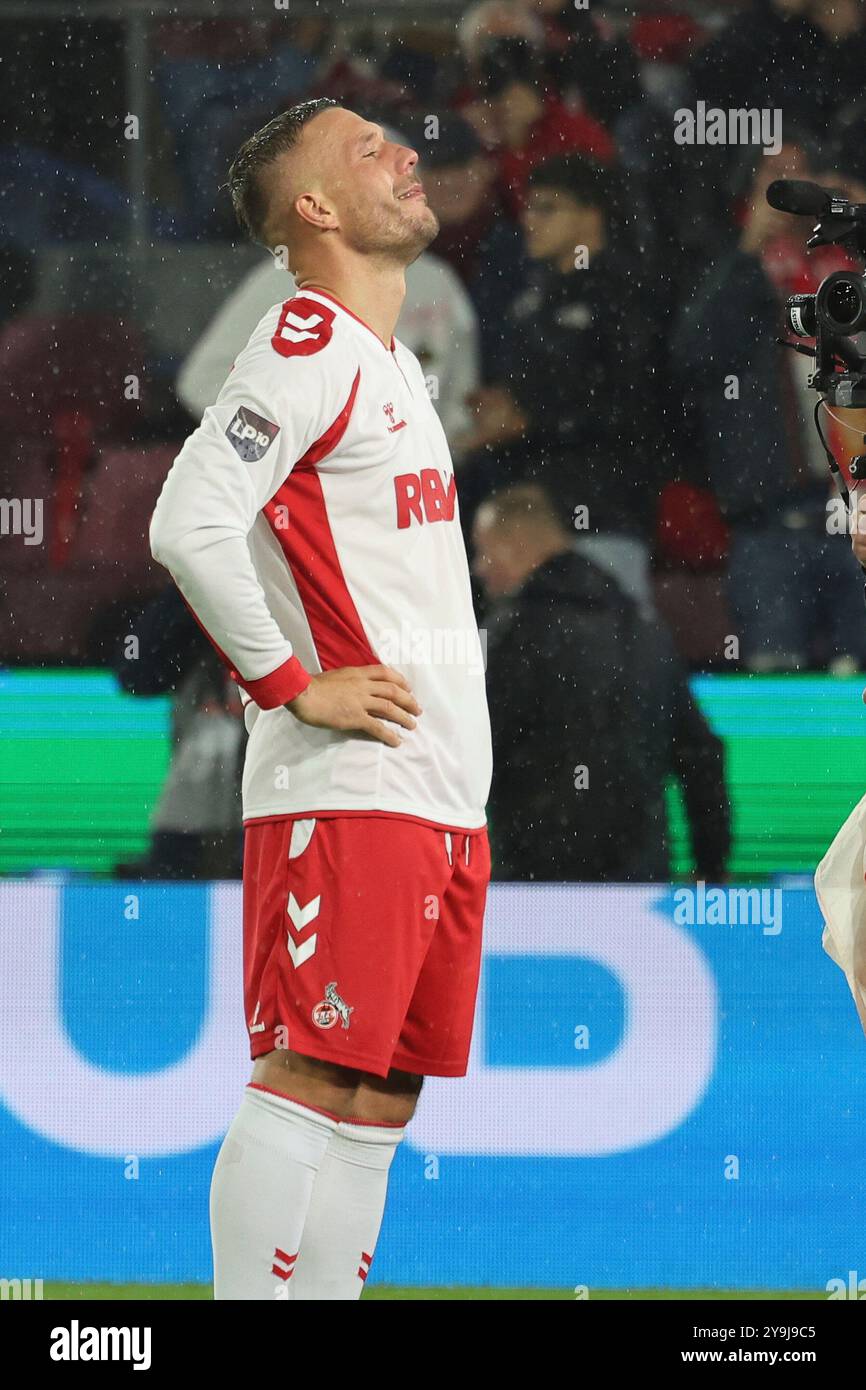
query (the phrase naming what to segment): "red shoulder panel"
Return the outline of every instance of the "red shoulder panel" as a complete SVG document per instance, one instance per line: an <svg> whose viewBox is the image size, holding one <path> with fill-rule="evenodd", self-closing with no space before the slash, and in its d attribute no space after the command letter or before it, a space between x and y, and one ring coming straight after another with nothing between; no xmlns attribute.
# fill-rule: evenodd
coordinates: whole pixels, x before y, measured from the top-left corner
<svg viewBox="0 0 866 1390"><path fill-rule="evenodd" d="M282 356L287 357L311 355L323 349L331 339L335 314L330 308L303 296L297 296L283 304L278 326L271 340L272 348Z"/></svg>

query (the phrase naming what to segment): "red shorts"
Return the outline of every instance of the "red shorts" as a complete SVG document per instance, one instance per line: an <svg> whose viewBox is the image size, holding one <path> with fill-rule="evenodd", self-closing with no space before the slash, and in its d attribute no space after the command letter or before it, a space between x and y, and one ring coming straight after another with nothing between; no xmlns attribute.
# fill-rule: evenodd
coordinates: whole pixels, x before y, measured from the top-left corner
<svg viewBox="0 0 866 1390"><path fill-rule="evenodd" d="M246 1017L252 1058L280 1048L384 1076L392 1067L419 1074L463 1076L467 1067L479 974L483 918L490 867L487 831L448 832L408 820L364 815L258 822L246 827L244 858L244 980Z"/></svg>

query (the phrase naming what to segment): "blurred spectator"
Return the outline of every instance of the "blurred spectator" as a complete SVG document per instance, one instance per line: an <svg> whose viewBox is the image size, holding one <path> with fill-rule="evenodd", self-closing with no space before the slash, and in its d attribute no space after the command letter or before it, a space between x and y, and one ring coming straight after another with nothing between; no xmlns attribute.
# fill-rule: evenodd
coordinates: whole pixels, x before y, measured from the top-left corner
<svg viewBox="0 0 866 1390"><path fill-rule="evenodd" d="M468 398L475 391L479 378L478 324L472 303L455 272L435 255L425 252L406 270L406 295L397 326L397 335L418 357L447 437L456 449L470 422ZM294 278L269 256L248 274L219 310L184 363L177 381L178 397L197 420L216 399L239 353L265 312L296 294Z"/></svg>
<svg viewBox="0 0 866 1390"><path fill-rule="evenodd" d="M808 15L820 35L818 58L812 74L802 74L809 78L805 91L811 94L822 130L844 107L862 100L864 72L866 68L866 30L862 0L810 0Z"/></svg>
<svg viewBox="0 0 866 1390"><path fill-rule="evenodd" d="M681 277L693 274L693 253L704 258L708 249L728 231L727 191L718 175L720 163L713 148L680 145L670 138L676 111L691 102L686 63L697 42L701 30L693 18L673 12L647 13L635 18L629 35L638 60L640 98L628 105L611 125L623 169L641 178L647 206L641 230L647 246L662 254L664 277L674 287Z"/></svg>
<svg viewBox="0 0 866 1390"><path fill-rule="evenodd" d="M398 85L406 101L427 111L436 111L442 107L460 74L460 69L455 71L452 59L454 45L447 30L421 27L414 20L405 26L391 31L386 51L381 62L381 76L384 81Z"/></svg>
<svg viewBox="0 0 866 1390"><path fill-rule="evenodd" d="M482 505L475 520L476 572L494 605L487 620L488 679L494 750L494 771L490 802L495 877L508 880L665 881L670 873L665 785L672 773L681 781L698 878L718 882L724 878L730 846L730 811L724 776L723 747L700 713L666 630L641 618L635 606L589 561L575 551L572 539L541 487L525 485L507 489Z"/></svg>
<svg viewBox="0 0 866 1390"><path fill-rule="evenodd" d="M693 99L706 101L708 107L782 109L786 130L795 124L821 136L826 133L836 112L863 97L863 73L866 68L866 31L861 0L752 0L751 4L733 16L721 32L701 49L690 66ZM732 152L730 147L719 146L719 159Z"/></svg>
<svg viewBox="0 0 866 1390"><path fill-rule="evenodd" d="M697 412L709 477L731 529L730 589L745 665L754 670L802 669L819 660L843 667L866 660L866 625L863 620L862 586L845 537L827 534L827 501L832 492L826 461L813 424L814 398L804 389L810 361L778 348L774 331L781 327L781 301L792 292L813 292L826 273L853 265L846 252L832 245L808 254L803 246L813 221L773 211L764 198L769 181L779 177L809 178L809 170L801 148L785 145L777 158L765 158L758 169L738 244L706 272L682 314L672 354L683 371L682 385Z"/></svg>
<svg viewBox="0 0 866 1390"><path fill-rule="evenodd" d="M491 113L491 132L494 137L500 189L507 209L516 215L522 210L527 181L533 168L550 157L574 151L590 154L602 160L612 160L616 152L612 137L597 120L585 113L571 111L559 96L540 56L526 41L504 40L486 53L482 62L481 91Z"/></svg>
<svg viewBox="0 0 866 1390"><path fill-rule="evenodd" d="M289 22L284 16L257 21L183 22L163 26L156 76L165 120L175 142L180 173L186 193L188 235L232 238L235 224L219 191L225 168L245 133L264 123L273 111L301 100L317 77L328 27L306 21Z"/></svg>
<svg viewBox="0 0 866 1390"><path fill-rule="evenodd" d="M614 230L618 186L614 172L573 155L542 164L533 172L524 223L527 249L536 265L524 288L511 303L498 365L500 383L479 393L475 425L465 447L488 452L473 457L460 496L469 523L472 508L494 486L521 478L538 478L554 496L564 518L574 523L588 557L608 566L647 612L651 607L648 537L652 529L658 492L657 399L661 394L657 359L659 299L645 295L621 230Z"/></svg>
<svg viewBox="0 0 866 1390"><path fill-rule="evenodd" d="M690 71L693 99L706 101L707 107L783 110L784 119L813 129L819 121L819 103L826 99L819 95L819 54L822 47L820 34L810 16L813 0L754 0L730 18L729 22L695 55ZM716 156L720 162L732 151L731 146L715 146Z"/></svg>
<svg viewBox="0 0 866 1390"><path fill-rule="evenodd" d="M469 8L457 27L461 45L470 64L474 67L480 62L485 52L492 44L504 39L523 39L540 48L544 40L544 21L530 0L482 0Z"/></svg>
<svg viewBox="0 0 866 1390"><path fill-rule="evenodd" d="M574 4L574 0L483 0L468 10L458 29L462 48L472 68L478 72L487 56L505 41L523 41L542 61L544 70L571 110L586 110L604 123L611 121L640 97L634 53L628 43L615 41L607 21Z"/></svg>
<svg viewBox="0 0 866 1390"><path fill-rule="evenodd" d="M0 237L31 247L54 241L102 241L121 238L126 231L129 215L128 195L119 185L79 163L66 160L22 143L13 148L0 146L0 184L9 191L0 205ZM157 237L171 237L178 231L175 215L170 210L149 206L147 212L149 230Z"/></svg>
<svg viewBox="0 0 866 1390"><path fill-rule="evenodd" d="M70 171L85 191L122 187L129 148L121 134L126 110L120 98L127 31L123 14L95 16L90 6L64 6L64 12L49 17L37 10L28 16L23 11L34 7L20 7L17 14L0 5L0 52L3 56L3 80L0 86L0 146L11 155L7 170L14 175L16 152L20 151L22 176L2 200L3 216L19 217L18 201L24 201L30 215L39 194L44 204L54 204L57 195L52 176ZM71 239L76 233L66 227L63 217L50 216L60 238ZM87 211L70 195L68 207L84 220ZM38 169L44 183L28 185L27 171Z"/></svg>
<svg viewBox="0 0 866 1390"><path fill-rule="evenodd" d="M536 0L536 7L542 19L547 70L568 105L575 109L585 109L605 125L612 127L621 114L640 100L641 94L635 53L629 43L615 40L606 22L586 8L578 8L572 0Z"/></svg>
<svg viewBox="0 0 866 1390"><path fill-rule="evenodd" d="M521 225L503 207L496 189L496 169L492 157L484 150L472 126L455 112L446 112L439 120L434 134L428 134L428 119L422 115L400 125L405 139L419 153L419 171L430 205L440 221L440 230L434 244L435 254L453 267L466 287L477 312L483 379L489 380L500 351L507 300L502 287L518 285L524 277L527 265Z"/></svg>
<svg viewBox="0 0 866 1390"><path fill-rule="evenodd" d="M351 50L340 53L311 89L309 95L314 98L328 97L351 109L367 112L371 111L395 113L410 106L413 99L400 77L384 77L372 36L368 36L366 45L353 45Z"/></svg>
<svg viewBox="0 0 866 1390"><path fill-rule="evenodd" d="M240 878L242 845L240 783L242 762L243 722L238 690L173 584L145 607L117 657L116 671L122 689L136 696L173 695L171 765L151 822L151 849L146 859L138 864L118 866L118 877L185 879ZM129 656L129 636L137 639L136 655Z"/></svg>

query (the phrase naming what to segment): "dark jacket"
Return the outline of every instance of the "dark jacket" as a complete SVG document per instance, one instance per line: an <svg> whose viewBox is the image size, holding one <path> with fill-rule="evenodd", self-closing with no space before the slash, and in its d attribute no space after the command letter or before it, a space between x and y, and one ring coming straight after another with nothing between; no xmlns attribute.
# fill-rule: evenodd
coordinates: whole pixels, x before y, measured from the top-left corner
<svg viewBox="0 0 866 1390"><path fill-rule="evenodd" d="M581 504L589 509L589 530L644 534L651 530L659 487L657 437L660 396L657 315L652 301L640 290L630 261L602 250L590 256L588 267L564 274L538 264L510 306L499 376L530 421L522 445L527 461L524 476L538 476L571 512Z"/></svg>
<svg viewBox="0 0 866 1390"><path fill-rule="evenodd" d="M694 414L708 479L724 511L731 522L765 522L794 507L813 517L820 528L825 524L826 479L810 477L800 484L793 478L788 427L799 429L798 402L792 386L792 403L787 406L783 392L783 349L774 341L781 330L782 304L758 257L736 248L726 253L707 271L681 315L673 340L673 358L681 372L680 387L689 412ZM738 398L728 398L726 377L737 377Z"/></svg>
<svg viewBox="0 0 866 1390"><path fill-rule="evenodd" d="M826 106L833 107L841 96L841 90L826 91L824 50L828 47L819 30L802 15L785 12L767 0L755 0L730 20L718 34L700 49L690 67L693 92L710 107L783 109L785 121L817 131L823 126Z"/></svg>
<svg viewBox="0 0 866 1390"><path fill-rule="evenodd" d="M161 591L143 607L133 626L133 634L137 641L137 653L133 658L126 654L125 638L115 660L115 669L121 687L129 694L140 696L159 695L176 691L193 669L199 665L208 672L214 695L224 692L226 671L175 585L171 584Z"/></svg>
<svg viewBox="0 0 866 1390"><path fill-rule="evenodd" d="M488 623L488 688L494 747L494 773L490 804L495 877L506 880L665 881L670 873L665 780L675 774L682 784L698 875L715 882L723 876L730 845L730 813L723 772L723 747L696 706L684 670L665 629L643 620L612 579L578 554L568 550L537 569L516 595L496 606Z"/></svg>

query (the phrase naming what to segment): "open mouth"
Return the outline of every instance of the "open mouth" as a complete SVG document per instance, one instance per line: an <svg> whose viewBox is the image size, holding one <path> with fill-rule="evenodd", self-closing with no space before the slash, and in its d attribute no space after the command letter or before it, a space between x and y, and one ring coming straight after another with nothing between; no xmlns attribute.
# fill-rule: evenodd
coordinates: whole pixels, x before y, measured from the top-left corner
<svg viewBox="0 0 866 1390"><path fill-rule="evenodd" d="M403 200L412 198L425 196L424 193L423 188L420 184L416 184L398 196L398 200Z"/></svg>

